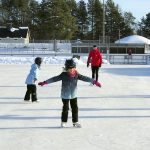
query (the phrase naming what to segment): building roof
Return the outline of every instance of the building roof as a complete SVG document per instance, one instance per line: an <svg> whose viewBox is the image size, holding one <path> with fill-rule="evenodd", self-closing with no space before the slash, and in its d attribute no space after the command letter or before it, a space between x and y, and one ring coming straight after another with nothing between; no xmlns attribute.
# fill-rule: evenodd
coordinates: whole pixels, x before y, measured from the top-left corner
<svg viewBox="0 0 150 150"><path fill-rule="evenodd" d="M14 28L0 27L0 38L5 38L9 37L10 38L26 38L27 36L27 32L28 34L29 28L28 27L24 27Z"/></svg>
<svg viewBox="0 0 150 150"><path fill-rule="evenodd" d="M128 36L119 40L115 41L115 43L117 43L120 44L118 43L123 44L150 44L150 40L142 36L136 35L130 35L132 36Z"/></svg>

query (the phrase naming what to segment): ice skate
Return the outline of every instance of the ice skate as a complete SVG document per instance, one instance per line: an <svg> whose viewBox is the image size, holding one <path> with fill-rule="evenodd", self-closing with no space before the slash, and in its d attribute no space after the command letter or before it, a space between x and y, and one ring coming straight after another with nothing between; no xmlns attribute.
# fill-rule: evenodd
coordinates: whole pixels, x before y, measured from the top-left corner
<svg viewBox="0 0 150 150"><path fill-rule="evenodd" d="M66 122L61 122L61 127L64 128L66 127Z"/></svg>
<svg viewBox="0 0 150 150"><path fill-rule="evenodd" d="M36 100L31 102L35 103L39 103L41 101L38 100Z"/></svg>
<svg viewBox="0 0 150 150"><path fill-rule="evenodd" d="M81 128L81 124L77 122L75 122L74 124L73 122L73 127L77 128Z"/></svg>
<svg viewBox="0 0 150 150"><path fill-rule="evenodd" d="M24 98L24 102L31 102L31 100L25 100Z"/></svg>

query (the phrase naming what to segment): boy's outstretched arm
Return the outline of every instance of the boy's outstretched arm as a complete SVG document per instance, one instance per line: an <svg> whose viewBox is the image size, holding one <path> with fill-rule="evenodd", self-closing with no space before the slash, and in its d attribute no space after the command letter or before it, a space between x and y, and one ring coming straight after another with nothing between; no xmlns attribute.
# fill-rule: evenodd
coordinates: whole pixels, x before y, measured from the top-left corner
<svg viewBox="0 0 150 150"><path fill-rule="evenodd" d="M95 80L93 80L93 79L86 76L84 76L80 74L78 74L78 79L86 82L90 82L94 85L99 86L97 87L101 87L101 83Z"/></svg>
<svg viewBox="0 0 150 150"><path fill-rule="evenodd" d="M39 82L38 85L43 86L47 84L53 83L61 80L62 78L62 74L60 74L60 75L52 77L42 82Z"/></svg>
<svg viewBox="0 0 150 150"><path fill-rule="evenodd" d="M47 84L49 84L45 81L41 82L39 82L38 85L43 86Z"/></svg>

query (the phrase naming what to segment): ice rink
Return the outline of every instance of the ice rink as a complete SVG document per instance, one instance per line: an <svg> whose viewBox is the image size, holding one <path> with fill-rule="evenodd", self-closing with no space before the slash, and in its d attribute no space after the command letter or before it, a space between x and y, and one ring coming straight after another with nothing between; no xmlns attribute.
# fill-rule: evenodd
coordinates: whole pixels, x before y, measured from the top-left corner
<svg viewBox="0 0 150 150"><path fill-rule="evenodd" d="M83 128L73 128L71 120L71 112L69 112L69 118L67 128L60 128L60 120L62 105L60 94L61 82L54 83L44 87L38 87L38 97L40 101L39 103L24 102L23 100L26 89L24 82L30 68L30 65L0 65L1 74L0 75L0 150L149 150L150 148L150 65L108 65L104 64L99 72L99 80L102 84L102 89L94 86L89 86L89 83L78 81L78 95L79 117L79 121ZM42 81L62 72L62 65L43 65L39 77L39 81ZM77 66L77 68L80 73L84 75L91 76L91 70L84 65Z"/></svg>

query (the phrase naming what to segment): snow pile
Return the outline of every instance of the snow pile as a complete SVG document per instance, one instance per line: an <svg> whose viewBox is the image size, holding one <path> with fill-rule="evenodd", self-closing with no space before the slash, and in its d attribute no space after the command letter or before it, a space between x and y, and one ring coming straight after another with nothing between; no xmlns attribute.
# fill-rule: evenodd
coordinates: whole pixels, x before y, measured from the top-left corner
<svg viewBox="0 0 150 150"><path fill-rule="evenodd" d="M32 64L34 61L35 57L16 57L12 56L14 57L10 56L11 57L3 56L5 57L0 57L0 64ZM49 57L42 57L43 59L43 64L64 64L66 59L69 59L73 57L69 56L51 56ZM73 58L77 65L85 65L87 62L87 56L83 56L82 57L81 56L79 60L78 58ZM105 64L109 64L108 61L103 59L103 63Z"/></svg>
<svg viewBox="0 0 150 150"><path fill-rule="evenodd" d="M73 58L75 62L77 65L82 65L86 63L84 62L82 62L84 61L76 58Z"/></svg>
<svg viewBox="0 0 150 150"><path fill-rule="evenodd" d="M101 60L103 61L103 64L110 64L110 62L105 59Z"/></svg>
<svg viewBox="0 0 150 150"><path fill-rule="evenodd" d="M0 57L0 64L32 64L34 62L34 58L32 57Z"/></svg>
<svg viewBox="0 0 150 150"><path fill-rule="evenodd" d="M32 64L34 61L35 57L0 57L0 64ZM70 59L72 57L70 56L71 57L67 56L52 56L48 57L42 57L43 59L43 64L64 64L64 63L66 59ZM73 58L77 65L81 65L85 64L82 60L78 60L77 58Z"/></svg>

